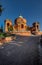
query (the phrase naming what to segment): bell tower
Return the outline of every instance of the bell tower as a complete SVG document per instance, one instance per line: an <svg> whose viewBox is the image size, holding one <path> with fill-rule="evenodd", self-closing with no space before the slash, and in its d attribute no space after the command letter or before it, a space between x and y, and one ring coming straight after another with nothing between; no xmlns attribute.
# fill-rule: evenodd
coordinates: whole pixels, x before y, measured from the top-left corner
<svg viewBox="0 0 42 65"><path fill-rule="evenodd" d="M8 29L9 26L12 26L12 21L7 19L7 20L4 21L5 24L4 29L5 32L9 32Z"/></svg>
<svg viewBox="0 0 42 65"><path fill-rule="evenodd" d="M34 24L33 22L33 27L34 27L36 32L40 31L39 30L39 22L35 22Z"/></svg>

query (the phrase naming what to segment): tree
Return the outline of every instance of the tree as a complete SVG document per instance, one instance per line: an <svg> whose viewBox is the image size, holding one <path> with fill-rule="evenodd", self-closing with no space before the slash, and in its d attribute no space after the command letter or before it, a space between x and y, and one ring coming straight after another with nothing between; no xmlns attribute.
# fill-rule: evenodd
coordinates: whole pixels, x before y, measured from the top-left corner
<svg viewBox="0 0 42 65"><path fill-rule="evenodd" d="M1 4L0 7L0 17L2 13L3 12L3 8Z"/></svg>
<svg viewBox="0 0 42 65"><path fill-rule="evenodd" d="M3 32L3 26L1 24L0 31L1 32Z"/></svg>

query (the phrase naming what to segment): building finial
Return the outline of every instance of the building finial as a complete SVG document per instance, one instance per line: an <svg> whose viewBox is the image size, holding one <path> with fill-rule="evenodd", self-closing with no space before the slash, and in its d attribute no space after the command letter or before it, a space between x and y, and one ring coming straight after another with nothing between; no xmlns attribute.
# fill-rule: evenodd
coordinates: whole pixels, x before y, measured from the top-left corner
<svg viewBox="0 0 42 65"><path fill-rule="evenodd" d="M23 18L23 15L22 17L20 13L19 17L22 18Z"/></svg>

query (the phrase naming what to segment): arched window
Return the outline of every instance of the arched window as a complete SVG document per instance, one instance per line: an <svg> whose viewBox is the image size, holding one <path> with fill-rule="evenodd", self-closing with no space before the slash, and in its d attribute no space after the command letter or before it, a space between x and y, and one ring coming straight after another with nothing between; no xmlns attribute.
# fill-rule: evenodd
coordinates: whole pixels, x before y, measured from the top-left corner
<svg viewBox="0 0 42 65"><path fill-rule="evenodd" d="M9 23L7 23L7 26L9 26Z"/></svg>
<svg viewBox="0 0 42 65"><path fill-rule="evenodd" d="M39 28L38 24L37 26L37 30Z"/></svg>
<svg viewBox="0 0 42 65"><path fill-rule="evenodd" d="M24 26L25 25L21 24L21 28L24 28Z"/></svg>

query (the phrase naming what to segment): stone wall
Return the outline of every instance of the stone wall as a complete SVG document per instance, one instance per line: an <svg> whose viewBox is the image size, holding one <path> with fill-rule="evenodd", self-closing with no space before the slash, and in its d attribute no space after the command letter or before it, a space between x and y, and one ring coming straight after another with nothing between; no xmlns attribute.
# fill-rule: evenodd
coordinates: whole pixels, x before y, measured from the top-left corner
<svg viewBox="0 0 42 65"><path fill-rule="evenodd" d="M30 31L26 31L24 32L13 32L13 34L25 36L31 36L31 32Z"/></svg>
<svg viewBox="0 0 42 65"><path fill-rule="evenodd" d="M16 37L12 36L13 37L9 36L11 37L0 38L0 45L2 45L6 43L10 43L9 42L16 39Z"/></svg>

